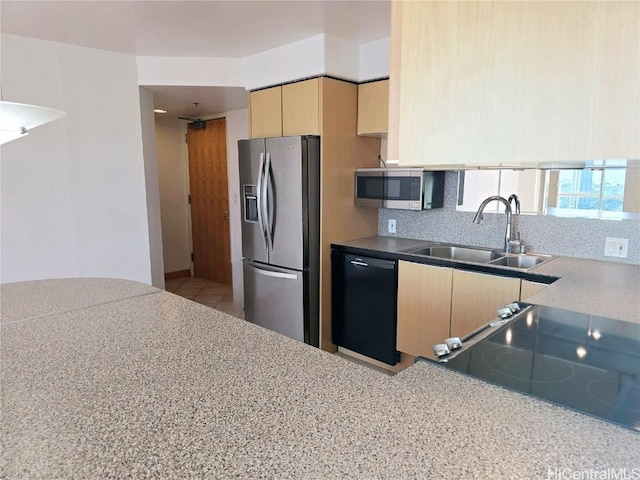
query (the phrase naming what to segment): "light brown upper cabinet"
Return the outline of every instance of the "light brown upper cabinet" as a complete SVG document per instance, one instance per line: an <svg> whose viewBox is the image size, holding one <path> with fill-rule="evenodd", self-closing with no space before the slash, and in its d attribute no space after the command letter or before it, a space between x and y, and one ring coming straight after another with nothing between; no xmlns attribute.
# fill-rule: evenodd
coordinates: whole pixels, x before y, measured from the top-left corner
<svg viewBox="0 0 640 480"><path fill-rule="evenodd" d="M389 79L362 84L358 86L358 116L357 131L358 135L367 135L386 136L388 131L389 84Z"/></svg>
<svg viewBox="0 0 640 480"><path fill-rule="evenodd" d="M389 133L388 158L398 159L401 165L454 166L494 165L498 166L564 163L577 160L640 158L640 142L640 2L614 1L515 2L476 1L472 2L392 2Z"/></svg>
<svg viewBox="0 0 640 480"><path fill-rule="evenodd" d="M251 138L256 138L311 134L320 135L320 78L307 80L261 90L250 93L251 113L250 111Z"/></svg>
<svg viewBox="0 0 640 480"><path fill-rule="evenodd" d="M319 95L319 78L288 84L282 86L282 136L310 134L320 134Z"/></svg>
<svg viewBox="0 0 640 480"><path fill-rule="evenodd" d="M517 278L512 278L457 270L453 270L453 280L451 308L451 336L457 336L461 337L497 318L496 310L506 304L519 300L521 280Z"/></svg>
<svg viewBox="0 0 640 480"><path fill-rule="evenodd" d="M276 137L282 136L282 87L278 86L253 92L250 93L250 132L251 138Z"/></svg>

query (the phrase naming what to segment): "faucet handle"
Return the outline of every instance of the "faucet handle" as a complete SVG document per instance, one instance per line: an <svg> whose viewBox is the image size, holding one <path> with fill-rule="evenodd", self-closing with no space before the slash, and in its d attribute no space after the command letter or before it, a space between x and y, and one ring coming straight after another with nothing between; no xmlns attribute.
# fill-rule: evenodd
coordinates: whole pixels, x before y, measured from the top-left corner
<svg viewBox="0 0 640 480"><path fill-rule="evenodd" d="M527 245L521 240L521 236L520 232L516 232L515 235L515 240L509 243L509 249L510 253L516 253L525 254L527 250Z"/></svg>
<svg viewBox="0 0 640 480"><path fill-rule="evenodd" d="M522 245L519 239L515 239L508 242L508 252L506 253L514 253L516 254L521 252L522 246Z"/></svg>

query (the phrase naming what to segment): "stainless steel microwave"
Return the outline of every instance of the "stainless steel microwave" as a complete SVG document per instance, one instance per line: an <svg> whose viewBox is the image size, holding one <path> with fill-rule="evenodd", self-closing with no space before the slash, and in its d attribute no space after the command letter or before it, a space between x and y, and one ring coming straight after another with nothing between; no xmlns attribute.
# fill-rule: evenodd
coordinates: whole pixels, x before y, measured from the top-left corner
<svg viewBox="0 0 640 480"><path fill-rule="evenodd" d="M363 207L417 210L423 210L443 207L444 195L445 172L426 171L420 168L368 168L364 169L357 169L355 173L355 206Z"/></svg>

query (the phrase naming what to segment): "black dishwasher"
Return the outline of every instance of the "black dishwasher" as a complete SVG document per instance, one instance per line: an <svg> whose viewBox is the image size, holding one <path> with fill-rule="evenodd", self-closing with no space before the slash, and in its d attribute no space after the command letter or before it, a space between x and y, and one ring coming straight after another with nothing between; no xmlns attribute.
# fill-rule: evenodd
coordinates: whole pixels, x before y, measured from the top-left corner
<svg viewBox="0 0 640 480"><path fill-rule="evenodd" d="M350 254L339 250L332 250L332 341L337 345L393 366L398 362L400 355L396 348L396 329L397 321L396 312L397 282L396 261Z"/></svg>

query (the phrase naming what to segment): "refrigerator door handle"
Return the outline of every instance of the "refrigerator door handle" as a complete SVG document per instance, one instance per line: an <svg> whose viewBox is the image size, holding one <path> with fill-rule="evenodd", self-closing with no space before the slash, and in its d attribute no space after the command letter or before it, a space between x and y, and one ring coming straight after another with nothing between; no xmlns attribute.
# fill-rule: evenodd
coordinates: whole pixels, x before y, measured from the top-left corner
<svg viewBox="0 0 640 480"><path fill-rule="evenodd" d="M262 215L264 220L266 236L266 241L269 251L273 251L273 239L271 223L272 219L269 214L268 188L271 177L271 157L270 152L266 152L266 164L264 170L264 177L262 186L263 208L263 213ZM275 208L275 201L272 200L273 208Z"/></svg>
<svg viewBox="0 0 640 480"><path fill-rule="evenodd" d="M256 196L258 224L259 224L262 232L262 237L265 249L268 250L268 246L267 239L265 231L265 224L263 215L263 211L264 199L262 196L262 190L264 181L263 178L264 165L265 157L265 153L261 151L260 156L259 167L257 183L256 188L257 192Z"/></svg>
<svg viewBox="0 0 640 480"><path fill-rule="evenodd" d="M289 274L280 272L276 272L267 270L263 270L259 268L255 267L251 265L252 268L259 274L265 276L280 278L285 279L290 279L295 280L299 277L298 276L294 274Z"/></svg>

